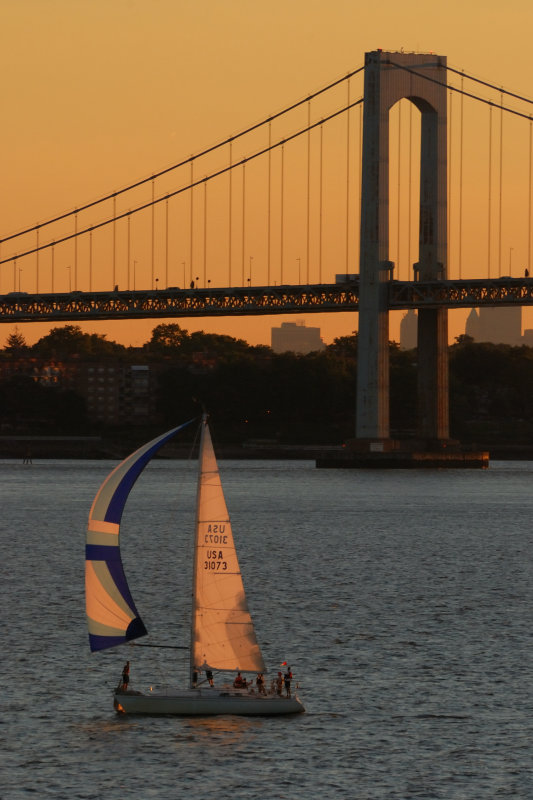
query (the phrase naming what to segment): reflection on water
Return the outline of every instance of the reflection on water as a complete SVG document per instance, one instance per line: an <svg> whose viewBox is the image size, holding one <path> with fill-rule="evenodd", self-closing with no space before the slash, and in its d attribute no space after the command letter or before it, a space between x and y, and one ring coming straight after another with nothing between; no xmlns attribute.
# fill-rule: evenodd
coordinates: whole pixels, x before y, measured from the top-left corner
<svg viewBox="0 0 533 800"><path fill-rule="evenodd" d="M176 735L175 740L177 744L187 739L194 747L208 745L210 749L245 747L249 745L261 729L261 720L242 717L221 716L208 718L186 718L186 730Z"/></svg>

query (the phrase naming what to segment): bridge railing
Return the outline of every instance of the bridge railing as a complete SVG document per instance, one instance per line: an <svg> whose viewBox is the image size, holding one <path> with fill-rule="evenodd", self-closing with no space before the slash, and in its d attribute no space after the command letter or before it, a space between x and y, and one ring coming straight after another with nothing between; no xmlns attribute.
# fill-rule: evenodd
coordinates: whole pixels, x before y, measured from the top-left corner
<svg viewBox="0 0 533 800"><path fill-rule="evenodd" d="M0 322L26 322L76 320L262 315L359 311L359 281L353 280L346 283L194 289L173 288L157 290L52 293L34 294L15 292L0 296ZM533 278L508 278L489 280L409 281L391 281L389 285L389 310L398 310L425 307L469 308L485 305L500 306L533 305Z"/></svg>
<svg viewBox="0 0 533 800"><path fill-rule="evenodd" d="M533 278L518 278L504 277L496 279L447 280L428 282L407 282L393 281L390 286L389 303L390 309L406 309L424 307L468 308L489 305L496 306L533 305Z"/></svg>

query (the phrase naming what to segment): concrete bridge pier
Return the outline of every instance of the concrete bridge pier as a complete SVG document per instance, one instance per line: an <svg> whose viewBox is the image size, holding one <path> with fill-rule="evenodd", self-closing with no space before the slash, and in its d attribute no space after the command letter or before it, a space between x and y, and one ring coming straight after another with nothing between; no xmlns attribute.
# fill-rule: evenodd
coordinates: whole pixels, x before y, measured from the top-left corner
<svg viewBox="0 0 533 800"><path fill-rule="evenodd" d="M444 280L447 276L447 111L445 87L439 87L437 92L431 91L431 97L418 97L415 102L421 113L420 207L419 226L419 262L414 265L415 276L421 280ZM418 308L418 436L426 445L443 446L449 439L448 333L448 309ZM440 82L445 83L445 62Z"/></svg>
<svg viewBox="0 0 533 800"><path fill-rule="evenodd" d="M414 266L415 276L424 281L446 278L447 244L447 139L446 58L431 54L397 53L376 51L366 54L363 141L358 374L356 449L393 450L396 444L390 440L389 413L389 357L388 286L393 277L393 265L389 260L389 112L393 105L405 97L421 112L419 260ZM448 406L447 309L419 309L418 326L418 365L419 437L433 444L444 443L449 437Z"/></svg>
<svg viewBox="0 0 533 800"><path fill-rule="evenodd" d="M443 447L449 441L448 333L447 309L418 309L418 373L417 378L418 400L418 436L425 447Z"/></svg>

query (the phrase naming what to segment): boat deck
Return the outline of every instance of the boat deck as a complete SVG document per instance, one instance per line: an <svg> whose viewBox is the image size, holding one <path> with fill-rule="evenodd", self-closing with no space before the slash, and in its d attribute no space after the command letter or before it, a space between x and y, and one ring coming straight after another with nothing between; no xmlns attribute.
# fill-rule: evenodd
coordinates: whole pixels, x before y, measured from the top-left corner
<svg viewBox="0 0 533 800"><path fill-rule="evenodd" d="M236 689L232 687L204 687L195 689L169 690L145 694L131 690L116 690L114 696L114 708L119 713L137 714L204 715L229 714L246 715L271 715L297 713L306 711L298 696L286 697L277 694L264 694Z"/></svg>

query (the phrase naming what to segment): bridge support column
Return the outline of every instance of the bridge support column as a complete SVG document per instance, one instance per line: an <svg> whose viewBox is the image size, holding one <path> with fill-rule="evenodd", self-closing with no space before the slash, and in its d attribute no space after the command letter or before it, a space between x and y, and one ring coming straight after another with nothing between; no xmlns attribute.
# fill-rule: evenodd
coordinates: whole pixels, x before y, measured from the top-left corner
<svg viewBox="0 0 533 800"><path fill-rule="evenodd" d="M357 439L382 439L389 438L389 332L388 287L393 266L390 262L384 261L367 270L368 276L365 293L360 287L358 349L357 414Z"/></svg>
<svg viewBox="0 0 533 800"><path fill-rule="evenodd" d="M363 141L358 362L357 414L356 437L360 440L387 440L390 436L389 417L388 284L392 278L393 266L389 260L389 109L401 99L408 98L421 112L421 140L419 260L414 270L422 280L434 280L446 277L446 194L446 128L447 122L446 61L444 57L425 54L375 52L366 53ZM447 310L423 309L419 311L419 434L428 440L448 439Z"/></svg>
<svg viewBox="0 0 533 800"><path fill-rule="evenodd" d="M448 352L448 338L447 309L419 309L418 314L418 436L427 443L433 444L449 439Z"/></svg>

